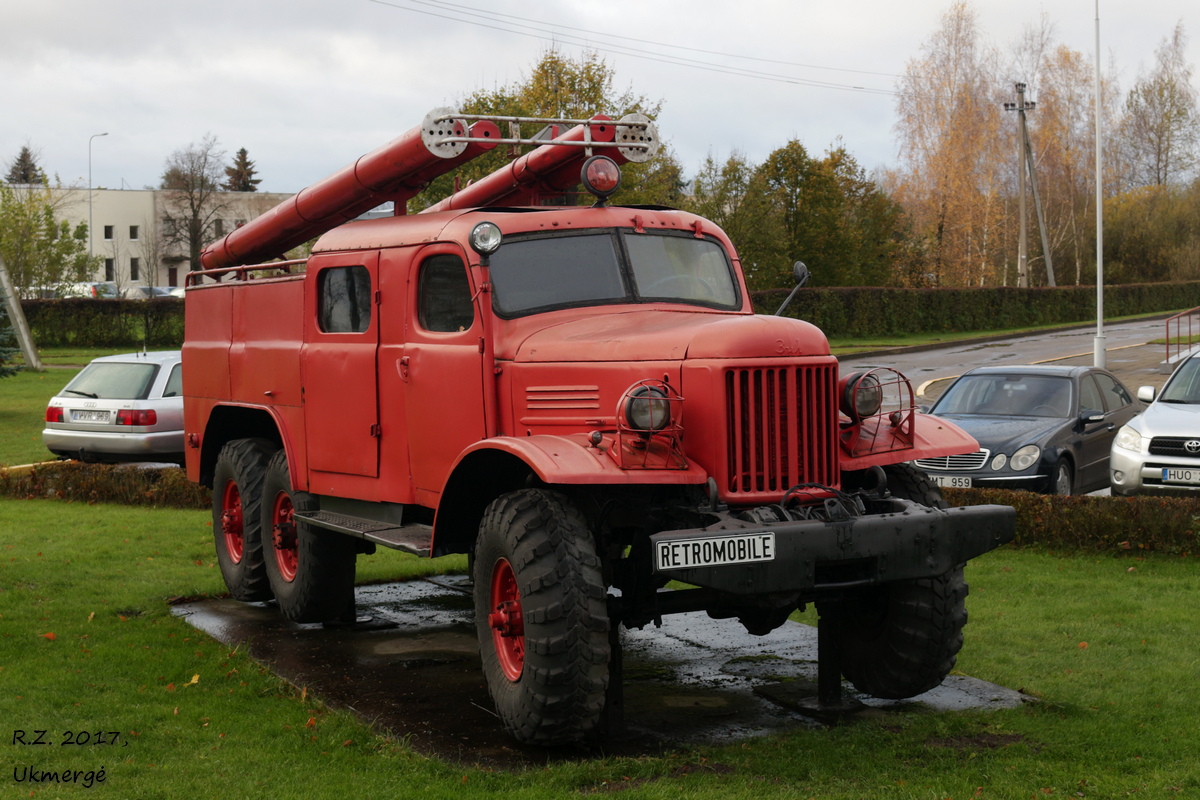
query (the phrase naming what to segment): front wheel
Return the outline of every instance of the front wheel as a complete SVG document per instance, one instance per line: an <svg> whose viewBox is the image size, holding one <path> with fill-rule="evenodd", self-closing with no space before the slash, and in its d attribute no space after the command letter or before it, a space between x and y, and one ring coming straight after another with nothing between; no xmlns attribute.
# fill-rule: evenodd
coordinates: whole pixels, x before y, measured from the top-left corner
<svg viewBox="0 0 1200 800"><path fill-rule="evenodd" d="M921 694L939 685L953 668L963 643L963 629L967 621L965 604L968 588L961 565L940 576L924 579L897 581L847 594L840 615L839 656L843 674L860 692L886 699L901 699ZM895 496L935 508L947 507L938 487L920 470L907 463L884 467L888 489Z"/></svg>
<svg viewBox="0 0 1200 800"><path fill-rule="evenodd" d="M280 449L268 464L263 485L262 524L266 552L265 561L271 588L284 616L295 622L329 622L348 619L354 612L353 590L356 552L353 542L345 536L308 525L296 517L297 512L315 510L316 501L310 494L292 490L286 452Z"/></svg>
<svg viewBox="0 0 1200 800"><path fill-rule="evenodd" d="M1051 487L1051 492L1056 495L1065 496L1071 495L1073 490L1073 475L1071 465L1066 459L1062 459L1057 464L1054 469Z"/></svg>
<svg viewBox="0 0 1200 800"><path fill-rule="evenodd" d="M544 490L524 490L501 496L488 507L481 522L473 565L476 626L486 682L503 724L521 743L558 744L582 739L595 729L603 710L609 676L609 624L605 586L593 541L582 515L564 496Z"/></svg>

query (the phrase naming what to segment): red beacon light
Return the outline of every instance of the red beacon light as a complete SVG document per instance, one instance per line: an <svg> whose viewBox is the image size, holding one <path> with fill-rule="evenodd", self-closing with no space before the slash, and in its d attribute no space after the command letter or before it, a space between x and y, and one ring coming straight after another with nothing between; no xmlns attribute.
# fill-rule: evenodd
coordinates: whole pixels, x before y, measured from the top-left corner
<svg viewBox="0 0 1200 800"><path fill-rule="evenodd" d="M581 170L581 180L586 190L598 199L595 207L603 207L610 196L619 188L621 177L621 172L616 162L608 156L598 155L589 158L585 161Z"/></svg>

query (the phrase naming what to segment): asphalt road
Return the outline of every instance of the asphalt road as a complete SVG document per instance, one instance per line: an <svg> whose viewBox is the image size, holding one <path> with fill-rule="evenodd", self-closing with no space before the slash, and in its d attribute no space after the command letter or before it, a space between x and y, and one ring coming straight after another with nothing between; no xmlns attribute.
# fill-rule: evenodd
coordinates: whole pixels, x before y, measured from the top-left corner
<svg viewBox="0 0 1200 800"><path fill-rule="evenodd" d="M1029 335L969 340L942 345L877 350L840 358L841 372L845 374L889 366L909 377L921 403L936 399L953 378L974 367L1049 363L1091 366L1094 361L1096 327L1092 325ZM1169 374L1165 364L1166 349L1163 344L1149 344L1166 336L1165 320L1158 318L1106 325L1104 329L1106 365L1133 393L1142 385L1162 386Z"/></svg>

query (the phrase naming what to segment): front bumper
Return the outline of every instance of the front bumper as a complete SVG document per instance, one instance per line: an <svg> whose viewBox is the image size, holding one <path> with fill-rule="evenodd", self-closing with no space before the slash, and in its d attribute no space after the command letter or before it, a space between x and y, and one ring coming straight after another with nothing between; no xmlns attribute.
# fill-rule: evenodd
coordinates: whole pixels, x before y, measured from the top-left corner
<svg viewBox="0 0 1200 800"><path fill-rule="evenodd" d="M1110 456L1110 486L1113 494L1122 496L1145 495L1178 496L1193 496L1200 492L1200 483L1177 483L1164 481L1163 473L1165 469L1188 471L1200 476L1200 463L1195 459L1185 459L1139 453L1114 447Z"/></svg>
<svg viewBox="0 0 1200 800"><path fill-rule="evenodd" d="M702 587L744 596L778 592L816 594L896 581L936 577L1015 538L1015 510L1008 506L984 505L938 510L903 500L894 500L896 511L861 516L837 522L806 521L757 524L726 518L708 528L661 532L650 536L659 575ZM747 543L735 556L736 563L696 565L717 549L723 552L741 540Z"/></svg>

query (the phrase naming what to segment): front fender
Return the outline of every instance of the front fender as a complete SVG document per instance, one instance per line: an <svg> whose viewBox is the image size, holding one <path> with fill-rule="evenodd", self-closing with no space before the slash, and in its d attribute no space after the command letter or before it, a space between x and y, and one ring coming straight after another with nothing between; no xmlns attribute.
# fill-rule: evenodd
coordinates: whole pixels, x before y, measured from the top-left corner
<svg viewBox="0 0 1200 800"><path fill-rule="evenodd" d="M979 443L961 428L948 420L928 414L915 414L911 434L912 446L901 449L893 449L854 456L843 451L840 464L843 471L859 470L874 466L881 466L919 459L956 454L972 453L979 449Z"/></svg>
<svg viewBox="0 0 1200 800"><path fill-rule="evenodd" d="M618 484L701 485L707 482L709 475L705 469L690 460L686 469L621 469L607 452L613 443L611 437L605 437L597 447L592 445L587 434L555 435L543 434L524 437L498 437L482 440L471 446L460 455L455 468L474 453L484 450L500 451L516 457L528 465L542 481L548 484Z"/></svg>

